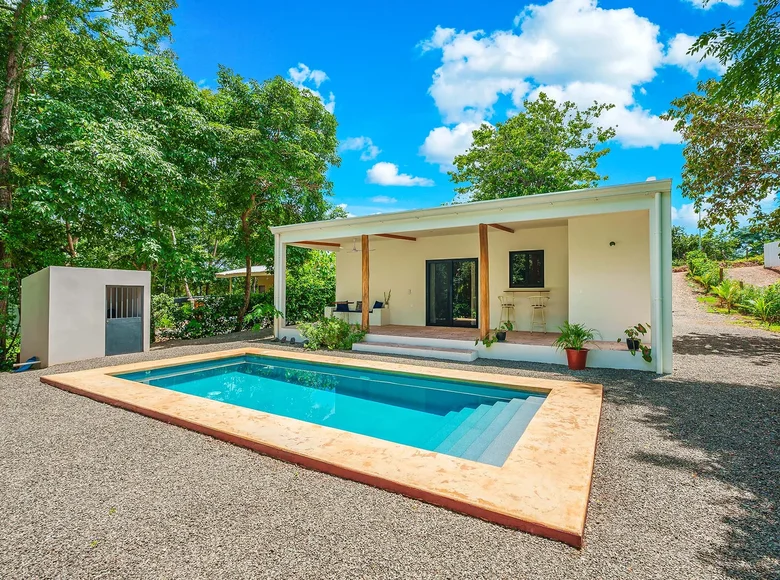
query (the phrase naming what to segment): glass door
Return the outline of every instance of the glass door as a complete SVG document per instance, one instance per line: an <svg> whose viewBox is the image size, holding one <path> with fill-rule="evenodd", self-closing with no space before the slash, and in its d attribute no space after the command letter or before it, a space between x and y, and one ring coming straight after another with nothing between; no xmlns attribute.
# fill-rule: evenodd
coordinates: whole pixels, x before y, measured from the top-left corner
<svg viewBox="0 0 780 580"><path fill-rule="evenodd" d="M426 324L432 326L454 326L477 327L477 306L478 302L477 291L477 258L465 259L431 260L426 262L427 272L427 311Z"/></svg>

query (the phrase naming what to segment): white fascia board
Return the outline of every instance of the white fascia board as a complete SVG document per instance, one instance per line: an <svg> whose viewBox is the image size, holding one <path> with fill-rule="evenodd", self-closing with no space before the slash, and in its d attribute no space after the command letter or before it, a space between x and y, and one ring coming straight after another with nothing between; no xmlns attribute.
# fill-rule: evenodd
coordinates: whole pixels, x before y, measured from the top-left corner
<svg viewBox="0 0 780 580"><path fill-rule="evenodd" d="M566 218L647 209L652 208L654 196L660 192L671 190L671 180L665 180L624 186L579 190L567 192L512 198L410 211L374 215L370 216L313 222L271 228L272 232L280 235L284 244L310 240L314 241L383 233L411 232L420 230L441 229L475 225L482 223L516 222Z"/></svg>

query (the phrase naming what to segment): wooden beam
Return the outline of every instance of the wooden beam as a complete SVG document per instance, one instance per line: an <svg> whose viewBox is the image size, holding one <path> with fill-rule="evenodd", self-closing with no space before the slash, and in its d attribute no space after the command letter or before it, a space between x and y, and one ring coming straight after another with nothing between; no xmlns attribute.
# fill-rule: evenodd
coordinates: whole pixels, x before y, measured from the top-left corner
<svg viewBox="0 0 780 580"><path fill-rule="evenodd" d="M295 242L295 244L300 245L310 245L330 247L339 248L341 247L339 243L326 242L310 241L301 241L299 242Z"/></svg>
<svg viewBox="0 0 780 580"><path fill-rule="evenodd" d="M370 301L369 279L370 275L369 270L369 235L362 235L361 239L362 253L362 328L367 331L369 330L369 319Z"/></svg>
<svg viewBox="0 0 780 580"><path fill-rule="evenodd" d="M485 224L479 224L479 318L480 322L479 326L481 338L485 338L490 333L490 308L489 275L488 226Z"/></svg>
<svg viewBox="0 0 780 580"><path fill-rule="evenodd" d="M490 223L489 226L502 231L509 233L513 233L516 231L514 230L501 224L495 223Z"/></svg>
<svg viewBox="0 0 780 580"><path fill-rule="evenodd" d="M380 237L409 241L415 241L418 239L414 237L413 237L395 234L374 234L378 237Z"/></svg>

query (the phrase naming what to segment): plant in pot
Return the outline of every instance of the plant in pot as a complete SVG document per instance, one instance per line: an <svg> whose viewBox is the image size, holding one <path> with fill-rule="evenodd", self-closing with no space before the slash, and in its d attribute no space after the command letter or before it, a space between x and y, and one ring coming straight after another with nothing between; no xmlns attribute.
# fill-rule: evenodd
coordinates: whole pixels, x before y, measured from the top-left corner
<svg viewBox="0 0 780 580"><path fill-rule="evenodd" d="M588 342L592 342L595 338L597 331L587 327L582 324L572 324L566 320L563 325L559 327L560 335L553 344L559 350L565 350L567 355L568 366L570 370L583 370L586 366L588 349L584 347Z"/></svg>
<svg viewBox="0 0 780 580"><path fill-rule="evenodd" d="M514 330L513 322L509 321L504 321L495 331L497 341L502 342L506 340L506 333Z"/></svg>
<svg viewBox="0 0 780 580"><path fill-rule="evenodd" d="M633 356L635 356L637 351L640 351L644 360L652 363L651 348L641 343L650 326L649 324L644 324L639 323L625 330L627 347ZM622 338L618 338L616 342L622 342Z"/></svg>

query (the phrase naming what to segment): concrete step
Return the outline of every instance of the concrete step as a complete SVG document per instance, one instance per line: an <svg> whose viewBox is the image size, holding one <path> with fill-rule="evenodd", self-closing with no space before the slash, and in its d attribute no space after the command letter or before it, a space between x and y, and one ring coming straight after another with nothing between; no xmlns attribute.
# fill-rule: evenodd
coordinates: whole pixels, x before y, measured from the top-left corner
<svg viewBox="0 0 780 580"><path fill-rule="evenodd" d="M444 439L449 436L451 432L467 418L475 409L470 407L466 407L458 411L451 411L446 415L440 429L426 442L425 449L434 449L441 444Z"/></svg>
<svg viewBox="0 0 780 580"><path fill-rule="evenodd" d="M476 350L470 349L446 348L416 345L410 345L387 342L361 342L353 344L352 351L382 354L395 354L399 355L429 358L462 362L472 362L478 358L478 354Z"/></svg>

